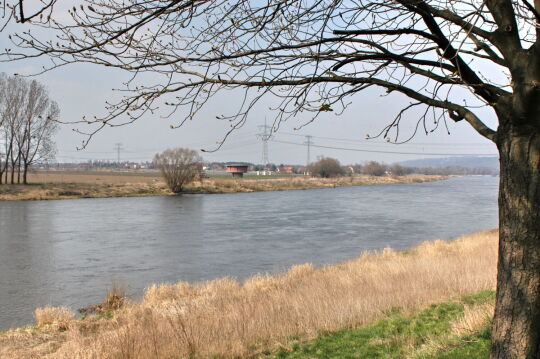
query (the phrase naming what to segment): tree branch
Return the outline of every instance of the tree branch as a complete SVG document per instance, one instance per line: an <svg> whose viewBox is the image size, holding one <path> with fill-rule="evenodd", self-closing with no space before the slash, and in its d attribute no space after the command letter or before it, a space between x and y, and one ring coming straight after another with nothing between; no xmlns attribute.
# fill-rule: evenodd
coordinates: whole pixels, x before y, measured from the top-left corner
<svg viewBox="0 0 540 359"><path fill-rule="evenodd" d="M435 41L435 37L429 33L420 30L410 29L397 29L393 30L389 29L387 30L333 30L334 35L397 35L412 34L416 35Z"/></svg>

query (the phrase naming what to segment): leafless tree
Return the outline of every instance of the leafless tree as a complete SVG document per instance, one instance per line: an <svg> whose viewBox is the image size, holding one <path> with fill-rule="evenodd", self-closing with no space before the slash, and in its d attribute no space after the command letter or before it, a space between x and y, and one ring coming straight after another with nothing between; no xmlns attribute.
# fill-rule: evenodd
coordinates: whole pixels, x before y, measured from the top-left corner
<svg viewBox="0 0 540 359"><path fill-rule="evenodd" d="M10 179L12 184L16 182L27 184L28 168L37 161L51 159L55 153L54 135L58 129L59 108L57 104L49 99L48 93L44 87L36 81L29 81L15 76L9 77L3 76L4 95L0 101L0 116L2 124L2 134L4 145L4 165L0 167L0 177L4 173L6 184L9 180L8 175L11 171Z"/></svg>
<svg viewBox="0 0 540 359"><path fill-rule="evenodd" d="M26 86L22 79L15 77L8 77L5 83L5 95L2 99L1 115L3 124L5 166L3 169L5 177L5 183L8 183L10 170L11 168L11 183L15 183L15 170L20 159L20 153L17 149L17 139L21 129L21 113L23 106L23 100L26 90Z"/></svg>
<svg viewBox="0 0 540 359"><path fill-rule="evenodd" d="M325 157L321 157L316 162L312 163L308 166L308 172L315 176L325 178L337 177L345 175L345 171L338 160L333 158Z"/></svg>
<svg viewBox="0 0 540 359"><path fill-rule="evenodd" d="M154 158L154 163L160 170L170 190L174 193L181 193L185 185L199 178L202 172L202 164L203 160L197 151L184 148L176 148L174 149L168 149L160 154L156 154Z"/></svg>
<svg viewBox="0 0 540 359"><path fill-rule="evenodd" d="M50 100L46 89L36 81L32 81L29 85L24 109L23 126L17 142L23 167L23 183L27 185L28 168L37 161L48 160L53 159L56 152L56 147L53 139L54 135L58 129L59 108L56 102Z"/></svg>
<svg viewBox="0 0 540 359"><path fill-rule="evenodd" d="M365 164L362 168L362 173L365 174L372 176L383 176L386 174L387 170L387 166L378 162L374 161L370 161L369 163Z"/></svg>
<svg viewBox="0 0 540 359"><path fill-rule="evenodd" d="M79 61L124 69L133 73L133 79L125 86L125 99L109 105L108 116L89 121L97 127L87 132L90 137L101 128L135 121L147 112L153 112L162 102L173 113L187 114L176 126L191 118L214 96L223 90L236 89L244 94L236 112L219 114L218 118L230 121L233 130L243 124L250 109L263 98L269 96L282 99L276 109L274 127L303 111L312 111L314 116L327 111L342 112L354 96L369 88L377 87L387 91L391 100L401 94L411 100L394 118L381 125L381 136L395 143L406 141L418 131L430 132L450 120L468 122L479 134L496 143L500 153L501 171L500 194L500 258L491 358L540 358L540 128L540 9L540 0L347 0L303 0L229 1L147 0L115 1L88 0L70 10L71 18L67 23L60 18L47 24L56 33L42 37L32 31L10 36L16 47L8 52L10 60L48 55L51 68ZM414 121L414 133L404 133L404 121ZM495 130L485 124L488 116L499 120ZM148 72L153 76L139 76Z"/></svg>
<svg viewBox="0 0 540 359"><path fill-rule="evenodd" d="M3 181L3 175L7 168L7 162L5 159L3 151L5 151L7 147L5 143L5 126L4 128L5 119L2 112L0 115L0 139L4 139L4 143L0 143L0 185ZM0 108L3 107L3 104L6 98L7 77L4 73L0 73Z"/></svg>

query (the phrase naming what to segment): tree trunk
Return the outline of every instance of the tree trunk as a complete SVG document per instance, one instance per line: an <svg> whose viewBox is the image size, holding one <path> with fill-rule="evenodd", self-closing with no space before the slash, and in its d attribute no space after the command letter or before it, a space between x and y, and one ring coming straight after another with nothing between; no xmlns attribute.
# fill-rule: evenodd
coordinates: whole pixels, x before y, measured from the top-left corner
<svg viewBox="0 0 540 359"><path fill-rule="evenodd" d="M23 184L27 185L28 183L27 179L28 169L29 166L25 163L24 165L23 180Z"/></svg>
<svg viewBox="0 0 540 359"><path fill-rule="evenodd" d="M493 342L491 350L491 359L540 359L540 186L540 132L536 118L526 126L520 126L519 131L514 128L499 131L498 145L500 156L499 225L500 230L496 306L493 328Z"/></svg>
<svg viewBox="0 0 540 359"><path fill-rule="evenodd" d="M20 184L21 182L21 158L19 158L17 168L18 166L17 171L17 183Z"/></svg>
<svg viewBox="0 0 540 359"><path fill-rule="evenodd" d="M15 184L15 175L16 167L15 162L12 161L11 166L11 184Z"/></svg>

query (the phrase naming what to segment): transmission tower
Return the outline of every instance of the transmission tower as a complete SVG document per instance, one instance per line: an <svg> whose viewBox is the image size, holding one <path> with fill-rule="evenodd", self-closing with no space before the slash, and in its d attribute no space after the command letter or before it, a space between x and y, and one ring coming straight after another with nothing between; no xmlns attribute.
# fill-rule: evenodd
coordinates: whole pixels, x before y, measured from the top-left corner
<svg viewBox="0 0 540 359"><path fill-rule="evenodd" d="M310 153L311 145L313 145L312 138L314 136L306 135L306 140L304 143L307 147L307 158L306 167L308 167L311 161L310 158Z"/></svg>
<svg viewBox="0 0 540 359"><path fill-rule="evenodd" d="M267 125L266 118L265 119L264 125L260 126L258 126L259 128L262 132L256 135L261 139L262 143L262 163L266 169L269 163L268 148L268 141L272 138L272 134L271 131L272 127Z"/></svg>
<svg viewBox="0 0 540 359"><path fill-rule="evenodd" d="M115 145L114 149L116 150L117 154L117 162L120 163L120 153L123 148L122 145L122 143L115 143Z"/></svg>

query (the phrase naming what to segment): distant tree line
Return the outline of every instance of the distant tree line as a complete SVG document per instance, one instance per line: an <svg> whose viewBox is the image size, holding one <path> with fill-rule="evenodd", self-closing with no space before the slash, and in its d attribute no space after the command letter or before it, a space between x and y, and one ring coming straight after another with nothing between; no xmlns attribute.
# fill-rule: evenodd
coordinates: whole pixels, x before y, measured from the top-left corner
<svg viewBox="0 0 540 359"><path fill-rule="evenodd" d="M0 183L27 183L27 176L30 166L39 161L46 161L54 158L56 151L53 137L58 129L59 108L56 102L50 100L48 93L44 86L34 80L30 81L16 76L8 76L0 73Z"/></svg>
<svg viewBox="0 0 540 359"><path fill-rule="evenodd" d="M320 157L317 161L311 164L308 168L308 172L314 176L326 178L331 177L337 177L345 175L350 175L361 174L373 176L401 176L411 174L440 175L497 175L499 172L498 168L482 167L449 166L443 167L410 167L397 164L389 165L375 161L370 161L365 164L358 164L346 166L342 166L337 159L325 157Z"/></svg>

